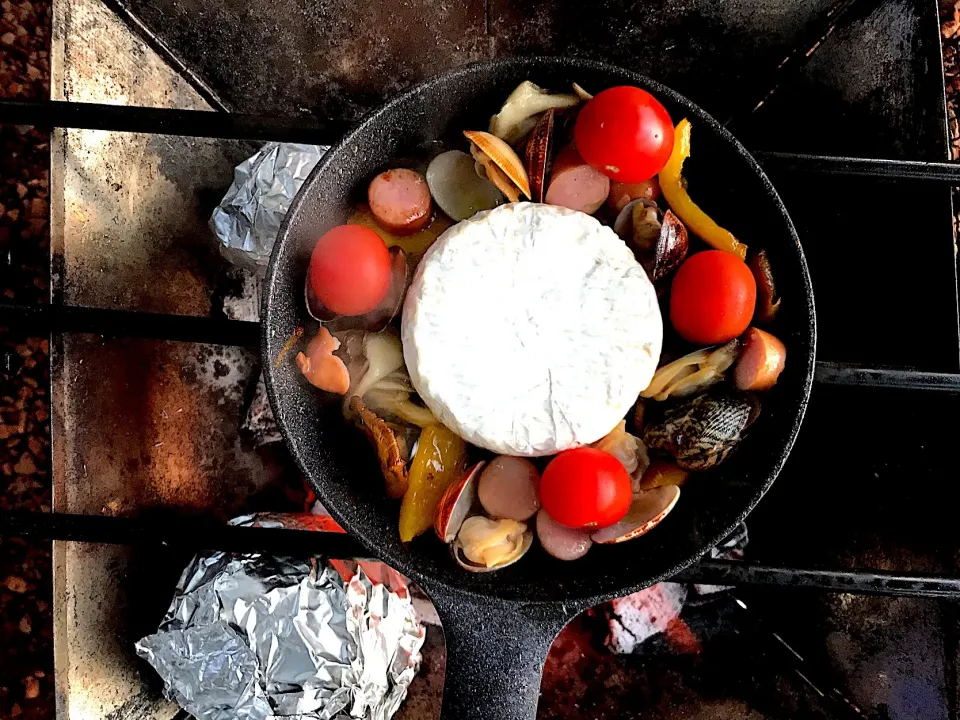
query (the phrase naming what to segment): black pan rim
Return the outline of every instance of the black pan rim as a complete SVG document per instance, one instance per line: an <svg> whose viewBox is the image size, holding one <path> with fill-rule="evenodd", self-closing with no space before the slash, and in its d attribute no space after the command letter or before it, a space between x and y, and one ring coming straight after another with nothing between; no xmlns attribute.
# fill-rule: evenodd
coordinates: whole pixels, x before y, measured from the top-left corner
<svg viewBox="0 0 960 720"><path fill-rule="evenodd" d="M766 479L740 513L722 530L704 542L700 551L640 583L628 583L596 593L572 593L562 599L510 598L463 588L423 573L408 560L384 551L368 540L362 527L355 527L334 505L326 508L338 523L376 557L420 584L430 591L446 591L488 602L492 600L527 605L595 605L610 599L623 596L670 578L693 564L736 529L757 505L779 475L793 447L808 405L814 377L816 348L816 317L813 290L806 259L794 225L778 193L758 163L736 138L708 113L683 95L639 73L610 64L576 57L528 55L470 63L417 84L371 111L352 129L330 148L305 181L281 225L264 280L266 290L261 301L261 350L267 394L281 432L300 471L309 479L311 475L294 448L293 431L288 426L274 387L269 347L273 313L270 301L279 256L291 219L296 216L305 194L302 190L312 183L316 175L325 171L341 148L349 146L357 134L432 85L461 78L491 66L516 66L521 71L531 64L568 67L572 64L601 72L622 74L681 105L701 122L709 126L728 143L760 179L765 191L780 215L793 242L791 249L801 271L807 309L807 328L809 335L809 349L802 360L803 385L799 405L778 459L770 469ZM311 482L323 502L322 489Z"/></svg>

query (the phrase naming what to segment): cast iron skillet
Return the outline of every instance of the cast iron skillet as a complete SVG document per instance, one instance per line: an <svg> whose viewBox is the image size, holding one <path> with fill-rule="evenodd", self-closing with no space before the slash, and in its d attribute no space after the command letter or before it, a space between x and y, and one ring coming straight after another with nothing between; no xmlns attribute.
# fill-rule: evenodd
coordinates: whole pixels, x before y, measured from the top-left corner
<svg viewBox="0 0 960 720"><path fill-rule="evenodd" d="M298 464L336 520L374 555L421 584L434 600L443 623L447 655L442 717L452 720L534 718L544 658L556 634L568 620L584 608L667 579L699 558L743 520L776 478L795 439L809 397L815 354L815 321L813 295L804 256L793 225L772 185L746 150L711 117L687 99L645 77L617 67L573 58L519 57L468 65L420 84L374 111L327 153L304 184L281 229L267 273L263 312L263 356L268 392L279 426ZM558 562L536 548L511 568L487 574L471 574L460 569L435 537L423 537L405 547L397 538L398 505L386 499L375 456L358 432L344 423L338 403L323 403L320 393L303 381L290 354L277 364L278 353L297 328L316 329L304 310L303 291L309 254L318 236L331 227L344 222L373 176L426 141L444 139L465 150L462 129L485 129L489 118L515 86L525 78L549 88L566 90L574 80L592 92L623 83L646 88L664 103L675 122L686 116L693 122L692 155L685 170L698 201L747 244L767 248L784 301L776 330L788 348L787 366L777 386L765 397L762 415L742 445L720 468L684 488L680 501L667 520L648 536L616 547L595 547L585 558L573 563Z"/></svg>

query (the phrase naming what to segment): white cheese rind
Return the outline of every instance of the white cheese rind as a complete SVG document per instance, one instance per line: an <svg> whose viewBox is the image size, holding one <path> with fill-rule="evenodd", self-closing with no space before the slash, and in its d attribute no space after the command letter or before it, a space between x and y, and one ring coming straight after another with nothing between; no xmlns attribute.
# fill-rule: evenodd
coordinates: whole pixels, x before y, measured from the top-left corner
<svg viewBox="0 0 960 720"><path fill-rule="evenodd" d="M405 299L402 321L403 353L413 384L426 404L446 426L473 444L504 455L546 456L600 439L622 419L655 373L662 342L663 327L654 287L631 251L615 233L591 216L561 207L518 202L481 213L443 232L421 261Z"/></svg>

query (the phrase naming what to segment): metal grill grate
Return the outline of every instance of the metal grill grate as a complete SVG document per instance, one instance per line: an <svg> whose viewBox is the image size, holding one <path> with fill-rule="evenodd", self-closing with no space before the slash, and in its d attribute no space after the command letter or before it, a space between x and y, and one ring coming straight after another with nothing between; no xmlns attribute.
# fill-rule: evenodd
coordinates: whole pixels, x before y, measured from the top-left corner
<svg viewBox="0 0 960 720"><path fill-rule="evenodd" d="M336 557L355 556L363 552L357 543L342 535L304 531L242 528L186 520L176 526L118 517L1 511L0 531L3 535L90 542L130 544L156 544L189 548L290 553L307 550ZM303 121L230 114L63 102L24 102L4 101L0 103L0 121L7 123L218 138L293 141L329 144L342 129ZM8 327L56 335L69 332L85 332L111 337L131 337L258 347L260 334L259 323L195 317L53 305L31 306L1 303L0 323ZM757 565L746 562L705 560L684 572L677 580L708 583L739 584L769 584L846 592L927 597L960 598L960 578L925 575L901 575L864 569L835 570ZM761 152L755 155L770 174L786 172L887 178L905 182L960 183L960 164ZM863 367L845 363L817 362L816 380L819 384L889 388L918 391L960 393L960 373L934 373L900 369Z"/></svg>

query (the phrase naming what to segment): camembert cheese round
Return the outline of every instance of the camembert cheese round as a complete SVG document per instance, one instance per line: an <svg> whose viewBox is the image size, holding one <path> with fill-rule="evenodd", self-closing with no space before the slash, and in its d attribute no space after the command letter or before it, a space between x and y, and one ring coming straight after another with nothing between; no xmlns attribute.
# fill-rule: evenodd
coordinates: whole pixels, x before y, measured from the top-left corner
<svg viewBox="0 0 960 720"><path fill-rule="evenodd" d="M502 454L526 456L548 455L596 441L609 432L624 416L653 376L661 350L663 327L655 290L633 253L611 229L587 214L551 205L516 202L481 213L446 230L431 247L419 265L404 303L402 322L403 355L414 386L426 404L446 426L474 445Z"/></svg>

